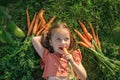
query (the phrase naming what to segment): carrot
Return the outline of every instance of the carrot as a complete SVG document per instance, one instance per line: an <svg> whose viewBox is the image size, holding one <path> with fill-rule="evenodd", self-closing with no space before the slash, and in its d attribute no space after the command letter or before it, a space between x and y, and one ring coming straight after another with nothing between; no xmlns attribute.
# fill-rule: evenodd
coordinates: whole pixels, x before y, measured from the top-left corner
<svg viewBox="0 0 120 80"><path fill-rule="evenodd" d="M80 24L85 34L90 41L92 40L92 36L87 30L87 29L83 23L79 20L78 19L79 26Z"/></svg>
<svg viewBox="0 0 120 80"><path fill-rule="evenodd" d="M41 9L38 14L38 15L40 19L40 21L43 17L43 15L45 11L42 9Z"/></svg>
<svg viewBox="0 0 120 80"><path fill-rule="evenodd" d="M43 27L46 23L46 21L45 20L41 20L41 21L38 26L39 30L42 28L43 28Z"/></svg>
<svg viewBox="0 0 120 80"><path fill-rule="evenodd" d="M46 24L37 32L37 36L41 34L43 32L44 33L49 29L50 25L54 20L56 17L54 16L49 20L50 21Z"/></svg>
<svg viewBox="0 0 120 80"><path fill-rule="evenodd" d="M89 26L90 24L90 30L91 28L93 38L97 44L97 38L93 27L91 23L88 21Z"/></svg>
<svg viewBox="0 0 120 80"><path fill-rule="evenodd" d="M86 48L89 48L89 46L85 43L81 41L77 42L78 44Z"/></svg>
<svg viewBox="0 0 120 80"><path fill-rule="evenodd" d="M89 41L89 40L85 34L82 34L82 35L85 39Z"/></svg>
<svg viewBox="0 0 120 80"><path fill-rule="evenodd" d="M100 41L97 33L97 44L99 49L101 49L101 46Z"/></svg>
<svg viewBox="0 0 120 80"><path fill-rule="evenodd" d="M63 48L64 54L68 54L68 52L66 48Z"/></svg>
<svg viewBox="0 0 120 80"><path fill-rule="evenodd" d="M38 30L38 23L39 21L38 16L35 21L35 24L33 28L33 34L35 35Z"/></svg>
<svg viewBox="0 0 120 80"><path fill-rule="evenodd" d="M41 21L40 27L41 26L42 28L45 23L46 25L46 22L43 16L43 15L45 11L42 9L41 9L38 14L39 18Z"/></svg>
<svg viewBox="0 0 120 80"><path fill-rule="evenodd" d="M30 18L28 10L28 8L27 6L26 12L27 18L27 20L28 30L30 26Z"/></svg>
<svg viewBox="0 0 120 80"><path fill-rule="evenodd" d="M28 37L31 33L36 19L36 15L38 14L35 13L32 21L27 33L27 35Z"/></svg>
<svg viewBox="0 0 120 80"><path fill-rule="evenodd" d="M45 28L43 28L46 23L45 19L44 19L43 15L45 11L42 9L41 9L38 14L39 20L40 18L40 24L39 22L38 29L40 30L38 30L36 35L40 35L41 33L44 29Z"/></svg>
<svg viewBox="0 0 120 80"><path fill-rule="evenodd" d="M83 42L86 43L90 48L91 46L91 45L89 41L84 38L80 32L75 29L74 30Z"/></svg>
<svg viewBox="0 0 120 80"><path fill-rule="evenodd" d="M45 24L36 34L37 36L40 35L45 28Z"/></svg>
<svg viewBox="0 0 120 80"><path fill-rule="evenodd" d="M47 31L49 30L47 29L49 29L51 24L55 19L57 17L53 16L46 25L45 28L44 32L43 33Z"/></svg>

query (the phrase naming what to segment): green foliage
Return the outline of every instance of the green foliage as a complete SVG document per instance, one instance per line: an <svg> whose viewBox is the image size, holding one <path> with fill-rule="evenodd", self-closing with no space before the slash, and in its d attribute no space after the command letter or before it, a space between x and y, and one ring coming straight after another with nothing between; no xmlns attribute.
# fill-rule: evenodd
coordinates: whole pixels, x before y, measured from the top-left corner
<svg viewBox="0 0 120 80"><path fill-rule="evenodd" d="M13 41L12 34L14 36L21 37L25 37L25 33L11 20L11 17L7 12L8 9L4 7L0 6L0 42L5 43L12 43Z"/></svg>
<svg viewBox="0 0 120 80"><path fill-rule="evenodd" d="M108 57L112 59L116 59L119 60L120 54L120 45L118 45L119 38L118 31L120 19L120 5L120 1L118 0L67 0L20 0L16 1L8 0L0 0L1 5L6 7L7 9L7 14L5 12L4 16L6 16L5 20L3 21L7 22L9 17L12 21L14 21L26 34L27 32L27 28L26 13L25 11L28 6L29 10L31 19L33 17L35 12L38 12L41 8L45 9L45 13L44 16L47 22L52 16L54 16L55 14L56 18L54 23L57 22L61 21L62 22L66 22L72 32L73 27L78 29L79 31L80 29L77 20L79 19L85 23L87 22L85 21L90 21L98 34L102 45L102 49L104 54ZM8 44L3 45L1 42L0 47L0 80L42 80L41 75L42 77L42 71L39 67L39 57L32 46L31 39L32 36L28 38L26 37L22 38L18 38L12 34L9 35L14 36L14 40L15 42L11 44L12 45ZM83 57L83 62L82 62L86 69L87 70L88 78L87 80L115 80L113 76L110 76L110 77L106 79L107 75L102 75L102 73L99 69L94 57L89 55L90 53L84 49L80 47ZM4 33L5 34L1 24L2 20L2 17L0 17L0 35ZM118 79L120 79L120 75L118 75ZM6 35L2 36L6 38ZM9 13L10 16L8 16Z"/></svg>

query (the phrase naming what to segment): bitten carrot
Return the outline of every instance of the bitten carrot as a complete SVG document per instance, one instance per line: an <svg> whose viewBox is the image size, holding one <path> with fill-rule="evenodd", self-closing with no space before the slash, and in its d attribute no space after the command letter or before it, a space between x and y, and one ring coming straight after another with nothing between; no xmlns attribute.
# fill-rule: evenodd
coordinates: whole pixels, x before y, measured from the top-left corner
<svg viewBox="0 0 120 80"><path fill-rule="evenodd" d="M93 27L91 23L88 21L89 26L90 24L90 30L91 28L93 38L97 44L97 38Z"/></svg>
<svg viewBox="0 0 120 80"><path fill-rule="evenodd" d="M27 33L27 35L28 37L31 33L36 19L36 15L38 14L35 13L32 21Z"/></svg>
<svg viewBox="0 0 120 80"><path fill-rule="evenodd" d="M30 24L30 18L28 10L28 6L26 10L27 20L27 24L29 30Z"/></svg>
<svg viewBox="0 0 120 80"><path fill-rule="evenodd" d="M91 47L91 43L83 37L81 33L75 29L74 30L83 42L85 43L90 47Z"/></svg>
<svg viewBox="0 0 120 80"><path fill-rule="evenodd" d="M68 54L68 52L66 48L63 48L64 54Z"/></svg>
<svg viewBox="0 0 120 80"><path fill-rule="evenodd" d="M89 46L85 43L81 41L77 42L78 44L86 48L89 48Z"/></svg>
<svg viewBox="0 0 120 80"><path fill-rule="evenodd" d="M78 21L79 25L82 27L83 31L87 37L90 41L92 40L92 36L87 30L87 29L83 23L79 20Z"/></svg>

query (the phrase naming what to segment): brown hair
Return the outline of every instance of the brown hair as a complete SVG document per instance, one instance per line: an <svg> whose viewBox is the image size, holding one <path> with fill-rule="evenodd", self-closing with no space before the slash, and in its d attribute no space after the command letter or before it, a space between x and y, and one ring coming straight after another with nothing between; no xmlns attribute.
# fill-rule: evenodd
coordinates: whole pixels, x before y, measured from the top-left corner
<svg viewBox="0 0 120 80"><path fill-rule="evenodd" d="M76 49L76 41L74 36L70 31L66 24L67 23L58 23L60 24L56 24L51 27L48 32L43 34L42 36L41 43L43 46L43 47L47 48L52 54L54 52L52 47L50 45L49 40L51 39L52 31L56 29L63 28L65 28L69 31L70 35L70 45L68 50L70 53Z"/></svg>

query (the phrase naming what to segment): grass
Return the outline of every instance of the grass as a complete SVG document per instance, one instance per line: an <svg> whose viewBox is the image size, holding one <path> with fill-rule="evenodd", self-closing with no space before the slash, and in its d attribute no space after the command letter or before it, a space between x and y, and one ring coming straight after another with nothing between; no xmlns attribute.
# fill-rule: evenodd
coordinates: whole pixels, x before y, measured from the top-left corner
<svg viewBox="0 0 120 80"><path fill-rule="evenodd" d="M0 0L0 5L4 6L8 8L8 12L11 16L11 18L26 34L27 32L27 28L26 15L25 11L27 7L29 8L30 16L31 20L33 17L35 12L40 12L38 11L42 8L46 10L44 15L47 22L51 17L55 15L57 17L54 23L59 22L66 22L68 26L69 26L72 31L73 26L74 27L79 30L80 30L77 20L79 19L85 23L87 27L88 26L87 21L90 21L93 25L96 31L99 35L102 45L103 53L108 57L116 59L119 59L120 54L120 47L113 40L111 36L110 37L111 31L113 31L115 27L118 27L118 22L120 22L120 12L119 10L120 6L120 1L118 0L115 1L111 0L96 0L98 1L92 0L65 0L44 0L46 1L40 0L20 0L16 1L8 0ZM0 70L0 79L3 80L44 80L40 77L42 76L42 71L39 67L39 59L40 59L33 47L31 43L31 38L27 39L28 40L26 43L22 43L26 40L26 36L25 38L18 38L14 37L15 43L11 45L5 44L0 43ZM87 52L84 48L80 47L83 56L83 60L82 62L85 67L87 71L88 76L87 80L101 80L105 79L106 75L102 75L101 71L98 68L93 58L95 56L90 56L88 50ZM11 58L9 58L10 55L14 55L12 54L17 52L16 51L21 49L21 51L17 54ZM106 80L116 80L112 77L110 77L110 78ZM119 79L120 75L118 75Z"/></svg>

